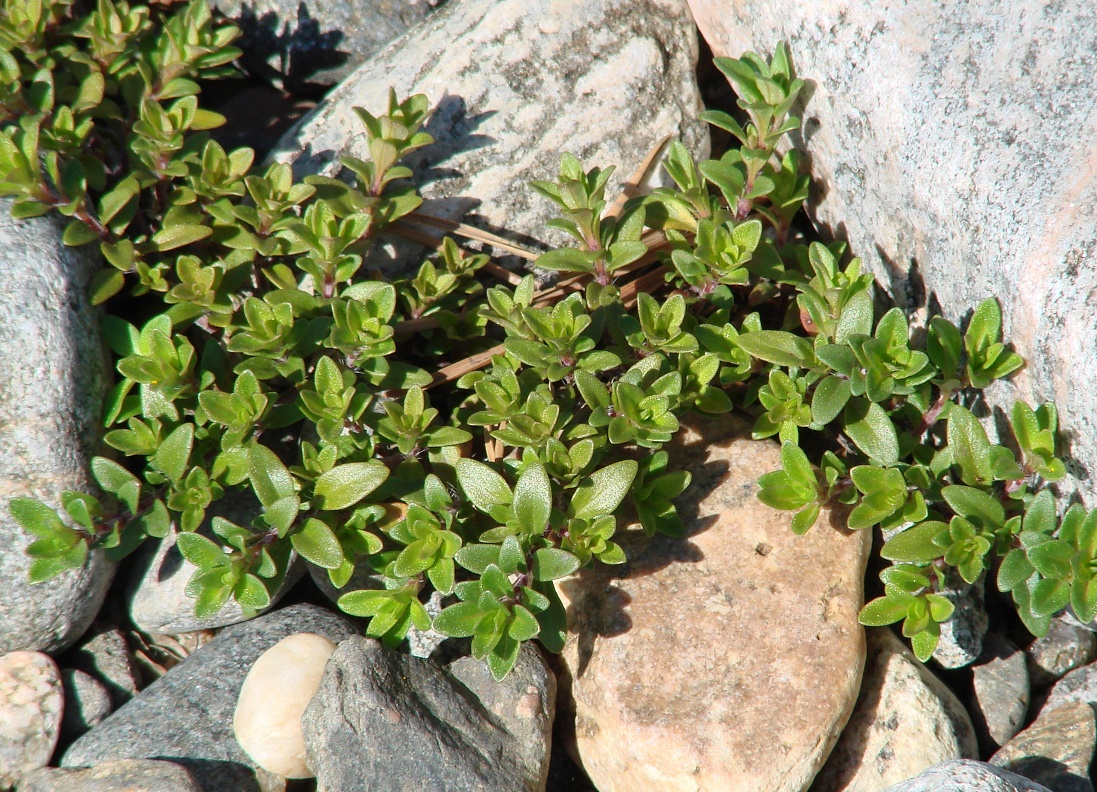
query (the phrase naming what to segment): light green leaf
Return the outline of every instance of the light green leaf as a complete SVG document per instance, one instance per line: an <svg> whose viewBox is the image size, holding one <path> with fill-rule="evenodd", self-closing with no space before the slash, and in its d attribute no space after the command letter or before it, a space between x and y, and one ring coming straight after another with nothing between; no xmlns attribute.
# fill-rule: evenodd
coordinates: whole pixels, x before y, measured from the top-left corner
<svg viewBox="0 0 1097 792"><path fill-rule="evenodd" d="M294 480L290 472L274 452L266 446L256 443L250 447L248 454L249 468L249 476L254 492L262 505L268 507L278 500L295 494Z"/></svg>
<svg viewBox="0 0 1097 792"><path fill-rule="evenodd" d="M991 444L979 420L968 409L953 403L949 408L947 423L947 439L955 464L959 466L964 483L973 486L986 485L994 481L991 460Z"/></svg>
<svg viewBox="0 0 1097 792"><path fill-rule="evenodd" d="M179 533L176 539L177 547L186 560L200 569L206 569L226 565L228 560L221 547L209 539L196 533L190 532Z"/></svg>
<svg viewBox="0 0 1097 792"><path fill-rule="evenodd" d="M936 521L926 521L898 533L885 543L880 553L883 558L899 562L920 563L932 561L944 554L945 549L932 540L948 529L947 523Z"/></svg>
<svg viewBox="0 0 1097 792"><path fill-rule="evenodd" d="M738 345L752 356L777 365L807 368L815 365L816 361L811 343L803 338L784 331L761 330L742 334L738 337Z"/></svg>
<svg viewBox="0 0 1097 792"><path fill-rule="evenodd" d="M572 498L570 511L572 516L582 519L590 519L597 516L614 513L632 485L638 470L638 463L634 460L622 460L595 471L576 491Z"/></svg>
<svg viewBox="0 0 1097 792"><path fill-rule="evenodd" d="M334 533L328 525L319 519L309 518L304 523L299 530L293 533L290 538L293 547L302 557L316 565L326 569L335 569L342 565L344 557L342 548Z"/></svg>
<svg viewBox="0 0 1097 792"><path fill-rule="evenodd" d="M502 476L485 464L463 457L456 464L457 479L467 498L480 512L489 513L494 506L509 505L512 501L512 493Z"/></svg>
<svg viewBox="0 0 1097 792"><path fill-rule="evenodd" d="M558 548L541 548L534 553L533 574L534 579L540 581L549 581L564 577L572 573L580 567L579 559L570 553Z"/></svg>
<svg viewBox="0 0 1097 792"><path fill-rule="evenodd" d="M174 482L179 481L183 476L186 470L193 444L194 434L194 425L190 423L184 423L177 427L161 444L157 451L150 459L150 463L170 480Z"/></svg>
<svg viewBox="0 0 1097 792"><path fill-rule="evenodd" d="M884 409L878 404L859 397L849 402L843 412L844 431L862 452L878 463L885 466L896 464L899 458L898 438L894 425Z"/></svg>
<svg viewBox="0 0 1097 792"><path fill-rule="evenodd" d="M367 462L341 464L320 476L315 485L314 493L320 500L319 508L330 511L346 508L360 501L389 478L389 469L383 464L374 460Z"/></svg>
<svg viewBox="0 0 1097 792"><path fill-rule="evenodd" d="M820 426L828 424L838 416L849 400L851 393L849 380L829 375L816 385L811 404L812 421Z"/></svg>
<svg viewBox="0 0 1097 792"><path fill-rule="evenodd" d="M534 534L541 534L547 525L551 508L552 495L551 484L543 465L535 463L527 466L516 483L513 503L514 513L527 531Z"/></svg>

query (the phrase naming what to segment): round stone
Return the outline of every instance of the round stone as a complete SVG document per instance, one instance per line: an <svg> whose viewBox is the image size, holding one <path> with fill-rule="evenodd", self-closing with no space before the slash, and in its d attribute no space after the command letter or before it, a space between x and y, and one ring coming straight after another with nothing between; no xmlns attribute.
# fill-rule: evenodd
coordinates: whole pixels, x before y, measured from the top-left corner
<svg viewBox="0 0 1097 792"><path fill-rule="evenodd" d="M310 778L314 775L307 765L305 744L300 718L317 691L328 659L337 645L327 638L313 633L298 633L284 638L261 655L252 666L242 686L233 721L236 738L242 749L263 769L286 778Z"/></svg>
<svg viewBox="0 0 1097 792"><path fill-rule="evenodd" d="M0 657L0 789L16 783L24 773L45 766L53 753L59 735L64 701L62 683L58 668L49 656L41 653L17 650Z"/></svg>

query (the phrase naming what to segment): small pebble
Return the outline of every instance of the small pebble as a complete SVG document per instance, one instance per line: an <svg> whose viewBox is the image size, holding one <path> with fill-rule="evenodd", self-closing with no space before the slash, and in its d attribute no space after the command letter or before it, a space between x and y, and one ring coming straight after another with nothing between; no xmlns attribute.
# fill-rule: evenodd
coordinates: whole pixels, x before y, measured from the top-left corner
<svg viewBox="0 0 1097 792"><path fill-rule="evenodd" d="M104 684L85 672L75 669L63 669L61 673L65 702L61 728L61 733L66 742L78 737L103 720L112 710L112 703L110 693Z"/></svg>
<svg viewBox="0 0 1097 792"><path fill-rule="evenodd" d="M972 667L974 696L971 708L973 722L984 744L994 750L1008 742L1022 728L1030 701L1030 686L1025 654L1005 638L992 633L987 639L980 662Z"/></svg>
<svg viewBox="0 0 1097 792"><path fill-rule="evenodd" d="M0 657L0 788L15 784L25 772L45 766L49 761L58 740L64 701L60 672L51 658L47 654L25 651L15 651Z"/></svg>
<svg viewBox="0 0 1097 792"><path fill-rule="evenodd" d="M1056 618L1051 621L1047 634L1033 642L1027 650L1028 668L1033 687L1043 687L1054 683L1073 670L1091 663L1097 656L1097 636L1087 628L1074 624L1063 618Z"/></svg>
<svg viewBox="0 0 1097 792"><path fill-rule="evenodd" d="M260 767L272 773L289 778L310 778L314 775L307 765L301 717L319 687L327 661L336 648L334 641L313 633L298 633L284 638L261 655L249 671L241 689L233 721L236 738L241 747Z"/></svg>
<svg viewBox="0 0 1097 792"><path fill-rule="evenodd" d="M1093 792L1093 786L1089 776L1089 768L1097 740L1097 726L1093 708L1087 703L1075 702L1051 709L1045 708L1035 722L1014 738L990 758L990 763L1024 776L1058 792Z"/></svg>

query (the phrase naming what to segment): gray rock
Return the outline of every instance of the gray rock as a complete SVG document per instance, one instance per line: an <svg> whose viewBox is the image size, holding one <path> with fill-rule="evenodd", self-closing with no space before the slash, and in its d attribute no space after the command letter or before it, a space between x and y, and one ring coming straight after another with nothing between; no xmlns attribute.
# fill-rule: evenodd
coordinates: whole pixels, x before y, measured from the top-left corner
<svg viewBox="0 0 1097 792"><path fill-rule="evenodd" d="M955 609L952 618L941 625L940 638L932 658L945 669L957 669L972 664L982 653L984 636L988 627L988 617L985 609L984 594L984 577L980 577L974 584L967 584L955 569L950 567L946 574L945 587L939 593L954 604Z"/></svg>
<svg viewBox="0 0 1097 792"><path fill-rule="evenodd" d="M93 768L75 770L58 768L42 768L26 775L20 786L20 792L123 792L203 792L203 789L185 768L168 761L123 759L106 762Z"/></svg>
<svg viewBox="0 0 1097 792"><path fill-rule="evenodd" d="M1074 670L1069 673L1053 686L1044 705L1043 710L1050 710L1074 702L1082 702L1097 706L1097 664L1091 664Z"/></svg>
<svg viewBox="0 0 1097 792"><path fill-rule="evenodd" d="M337 642L356 632L348 622L327 610L309 605L294 605L227 628L73 744L62 757L61 767L93 766L108 760L124 758L159 758L174 761L189 770L205 790L260 791L254 765L234 740L232 726L233 714L241 686L249 668L260 655L284 637L297 632L315 632Z"/></svg>
<svg viewBox="0 0 1097 792"><path fill-rule="evenodd" d="M554 679L533 647L524 648L525 658L501 686L462 663L451 673L433 662L397 653L368 638L356 637L343 642L329 660L321 686L302 718L310 766L316 774L319 788L331 792L345 792L367 788L377 792L404 790L543 790L546 778L555 688Z"/></svg>
<svg viewBox="0 0 1097 792"><path fill-rule="evenodd" d="M810 792L874 792L949 759L970 758L978 755L975 734L968 714L956 696L887 628L867 629L868 655L860 695L850 718L823 768L814 780Z"/></svg>
<svg viewBox="0 0 1097 792"><path fill-rule="evenodd" d="M1033 687L1042 687L1054 683L1071 671L1092 662L1097 658L1097 638L1091 630L1057 617L1051 621L1047 634L1033 642L1026 651L1029 674Z"/></svg>
<svg viewBox="0 0 1097 792"><path fill-rule="evenodd" d="M1024 777L983 762L971 760L951 760L929 768L913 778L887 788L883 792L1054 792L1049 789Z"/></svg>
<svg viewBox="0 0 1097 792"><path fill-rule="evenodd" d="M986 642L980 662L972 667L974 695L971 710L973 721L980 737L995 748L1002 746L1017 734L1024 722L1030 700L1030 687L1025 654L1007 640L993 633Z"/></svg>
<svg viewBox="0 0 1097 792"><path fill-rule="evenodd" d="M1072 471L1089 473L1074 485L1091 496L1097 491L1097 389L1079 386L1079 375L1097 359L1097 302L1097 170L1092 145L1097 129L1092 75L1097 71L1097 6L1090 0L1012 0L913 0L903 3L805 3L793 8L766 0L742 0L731 13L723 0L689 0L699 26L717 56L772 51L779 41L790 41L799 74L811 81L803 134L794 143L806 153L816 183L814 217L818 224L844 238L904 308L913 311L937 303L955 321L986 297L997 296L1003 305L1005 334L1029 363L1025 372L988 392L988 407L1009 411L1015 399L1056 402Z"/></svg>
<svg viewBox="0 0 1097 792"><path fill-rule="evenodd" d="M45 766L49 761L58 740L64 701L59 670L47 654L17 650L0 657L0 789L6 789L8 785L18 782L24 773Z"/></svg>
<svg viewBox="0 0 1097 792"><path fill-rule="evenodd" d="M102 682L110 692L114 709L120 707L138 692L137 675L125 636L121 630L108 624L94 624L77 645L65 657L65 664L81 670Z"/></svg>
<svg viewBox="0 0 1097 792"><path fill-rule="evenodd" d="M467 655L447 665L447 671L470 691L480 703L513 738L508 747L531 779L541 779L530 788L544 789L547 778L557 690L556 679L539 650L533 644L528 644L521 650L513 672L502 682L496 682L485 664Z"/></svg>
<svg viewBox="0 0 1097 792"><path fill-rule="evenodd" d="M617 166L606 195L613 196L663 135L677 134L697 157L708 154L708 131L696 118L702 107L695 80L696 32L684 0L595 0L567 4L548 0L464 0L450 3L349 76L275 148L274 159L293 163L296 175L337 173L339 155L369 158L361 123L351 108L358 105L378 114L387 108L390 85L400 98L424 92L435 110L426 128L436 143L412 154L407 162L424 197L423 212L456 220L475 210L467 222L536 240L560 242L568 238L561 231L546 230L545 222L557 214L552 204L528 188L531 180L556 178L562 152L576 154L587 168ZM402 246L370 262L371 266L405 271L413 252ZM418 247L409 263L418 268L422 249Z"/></svg>
<svg viewBox="0 0 1097 792"><path fill-rule="evenodd" d="M23 553L34 537L28 536L9 514L8 503L13 497L33 497L57 508L62 490L91 492L90 458L101 439L101 405L109 369L99 331L97 310L87 300L88 283L100 264L87 250L64 247L60 241L65 218L47 217L18 221L10 217L11 199L0 199L0 362L0 509L0 654L20 650L56 652L72 644L88 627L103 602L114 568L100 553L92 553L81 569L70 570L44 584L30 584L28 575L31 559Z"/></svg>
<svg viewBox="0 0 1097 792"><path fill-rule="evenodd" d="M187 584L197 569L175 548L176 536L174 532L163 539L149 541L135 553L128 572L126 595L131 619L138 628L147 633L178 634L221 627L241 622L247 618L237 602L232 598L211 618L199 619L194 614L195 600L186 593ZM206 524L199 531L204 535L217 539L208 527L215 513L242 525L247 524L257 512L247 504L228 504L221 502L209 514ZM288 569L272 600L268 610L305 574L303 562L293 551Z"/></svg>
<svg viewBox="0 0 1097 792"><path fill-rule="evenodd" d="M112 707L111 695L105 685L85 672L75 669L63 669L61 673L65 701L61 727L61 738L67 742L80 736L99 723L110 714Z"/></svg>
<svg viewBox="0 0 1097 792"><path fill-rule="evenodd" d="M299 89L305 84L332 85L340 81L360 65L373 57L391 41L430 14L443 0L284 0L211 0L210 5L229 17L240 27L243 34L234 44L244 50L243 65L251 73L266 77L290 90Z"/></svg>
<svg viewBox="0 0 1097 792"><path fill-rule="evenodd" d="M1044 709L1038 719L991 757L989 762L1019 774L1059 792L1093 792L1094 787L1089 778L1089 769L1097 739L1097 725L1092 705L1075 702L1052 709Z"/></svg>

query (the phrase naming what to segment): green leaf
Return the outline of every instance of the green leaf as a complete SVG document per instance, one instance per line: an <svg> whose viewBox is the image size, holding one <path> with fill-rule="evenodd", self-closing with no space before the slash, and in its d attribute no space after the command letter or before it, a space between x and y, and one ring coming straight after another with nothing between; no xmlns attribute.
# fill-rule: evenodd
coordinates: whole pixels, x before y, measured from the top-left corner
<svg viewBox="0 0 1097 792"><path fill-rule="evenodd" d="M947 523L936 521L926 521L905 530L895 535L885 543L879 554L884 558L897 562L920 563L932 561L944 554L946 549L934 542L935 537L948 530Z"/></svg>
<svg viewBox="0 0 1097 792"><path fill-rule="evenodd" d="M786 471L780 470L765 474L759 478L758 483L760 488L757 496L760 501L772 508L784 510L799 510L818 498L817 487L808 486L803 482L790 476Z"/></svg>
<svg viewBox="0 0 1097 792"><path fill-rule="evenodd" d="M256 495L263 507L268 507L280 499L295 494L294 480L288 469L272 450L263 445L256 443L250 447L248 454L249 468L249 477Z"/></svg>
<svg viewBox="0 0 1097 792"><path fill-rule="evenodd" d="M513 618L508 629L508 633L510 637L517 641L524 641L529 640L536 636L539 631L539 625L535 617L526 608L521 605L515 605L513 611Z"/></svg>
<svg viewBox="0 0 1097 792"><path fill-rule="evenodd" d="M476 602L460 602L446 608L435 618L432 626L435 631L450 637L468 637L474 635L486 615ZM343 606L341 597L340 607L345 610Z"/></svg>
<svg viewBox="0 0 1097 792"><path fill-rule="evenodd" d="M995 527L1001 524L1005 518L1005 513L1001 502L982 490L959 485L951 485L942 488L942 495L955 512L970 520L974 518L982 521L986 527Z"/></svg>
<svg viewBox="0 0 1097 792"><path fill-rule="evenodd" d="M850 401L843 410L844 430L857 447L877 463L886 466L897 464L899 457L899 449L897 433L894 425L884 409L877 403L859 397Z"/></svg>
<svg viewBox="0 0 1097 792"><path fill-rule="evenodd" d="M112 268L104 268L95 274L89 287L89 297L92 305L101 305L122 290L125 284L125 278L122 272Z"/></svg>
<svg viewBox="0 0 1097 792"><path fill-rule="evenodd" d="M576 491L572 498L570 511L572 516L581 519L590 519L601 515L614 513L632 485L638 471L638 463L634 460L622 460L595 471Z"/></svg>
<svg viewBox="0 0 1097 792"><path fill-rule="evenodd" d="M96 240L100 237L94 230L81 220L73 219L66 226L62 238L62 243L68 246L80 246Z"/></svg>
<svg viewBox="0 0 1097 792"><path fill-rule="evenodd" d="M290 539L293 547L302 557L316 565L326 569L335 569L342 565L344 558L343 550L336 536L329 526L319 519L309 518L304 523L299 530L290 535Z"/></svg>
<svg viewBox="0 0 1097 792"><path fill-rule="evenodd" d="M547 473L542 465L535 463L527 465L515 486L513 503L514 513L527 531L534 534L542 533L547 525L551 509L552 495L551 485Z"/></svg>
<svg viewBox="0 0 1097 792"><path fill-rule="evenodd" d="M167 251L182 247L210 236L213 232L212 228L200 225L182 224L163 229L152 237L152 241L158 251Z"/></svg>
<svg viewBox="0 0 1097 792"><path fill-rule="evenodd" d="M271 602L271 597L266 587L260 579L252 574L248 573L243 576L232 591L238 603L246 609L257 611L267 608Z"/></svg>
<svg viewBox="0 0 1097 792"><path fill-rule="evenodd" d="M580 565L579 559L570 553L558 548L541 548L535 552L532 574L535 580L542 581L549 581L564 577L576 571Z"/></svg>
<svg viewBox="0 0 1097 792"><path fill-rule="evenodd" d="M919 661L924 663L928 661L933 654L939 641L939 629L935 623L931 623L932 626L917 634L911 637L912 650Z"/></svg>
<svg viewBox="0 0 1097 792"><path fill-rule="evenodd" d="M331 511L346 508L360 501L388 479L390 473L388 467L378 461L372 460L368 462L341 464L323 474L317 479L314 491L315 496L321 500L318 508Z"/></svg>
<svg viewBox="0 0 1097 792"><path fill-rule="evenodd" d="M822 425L828 424L836 418L850 399L851 392L849 380L833 376L828 376L819 382L815 389L811 404L812 419L815 424Z"/></svg>
<svg viewBox="0 0 1097 792"><path fill-rule="evenodd" d="M209 539L196 533L190 532L181 532L176 539L177 547L186 560L200 569L206 569L227 565L228 559L221 547Z"/></svg>
<svg viewBox="0 0 1097 792"><path fill-rule="evenodd" d="M907 611L908 603L887 597L880 597L866 604L862 609L858 617L861 624L872 627L880 627L892 624L905 618Z"/></svg>
<svg viewBox="0 0 1097 792"><path fill-rule="evenodd" d="M991 444L979 420L968 409L953 403L949 408L947 422L947 439L955 464L959 466L963 483L973 486L987 485L993 481L993 471L991 461Z"/></svg>
<svg viewBox="0 0 1097 792"><path fill-rule="evenodd" d="M482 575L488 566L494 564L498 565L501 549L499 545L491 544L467 544L457 551L453 559L464 568L478 575Z"/></svg>
<svg viewBox="0 0 1097 792"><path fill-rule="evenodd" d="M793 518L791 526L793 533L798 536L804 535L816 522L821 511L821 503L814 502L809 504L797 513Z"/></svg>
<svg viewBox="0 0 1097 792"><path fill-rule="evenodd" d="M512 502L512 493L502 476L485 464L468 458L461 458L456 465L457 479L467 498L480 512L489 513L495 506L508 505Z"/></svg>
<svg viewBox="0 0 1097 792"><path fill-rule="evenodd" d="M762 330L740 334L737 345L752 356L777 365L808 368L816 364L812 344L804 338L782 331Z"/></svg>
<svg viewBox="0 0 1097 792"><path fill-rule="evenodd" d="M55 510L43 503L31 498L17 497L10 500L8 506L10 513L15 520L26 532L43 539L75 533L63 523Z"/></svg>
<svg viewBox="0 0 1097 792"><path fill-rule="evenodd" d="M1029 563L1024 550L1020 548L1014 548L1007 553L999 568L997 580L997 584L1000 591L1007 592L1015 589L1027 580L1036 569Z"/></svg>
<svg viewBox="0 0 1097 792"><path fill-rule="evenodd" d="M125 468L110 459L96 456L92 460L91 466L93 475L102 489L113 494L127 506L131 513L136 513L141 489L141 482Z"/></svg>
<svg viewBox="0 0 1097 792"><path fill-rule="evenodd" d="M176 482L182 479L185 472L193 445L194 435L194 425L190 423L184 423L179 426L165 439L156 452L150 459L150 463L170 480Z"/></svg>

